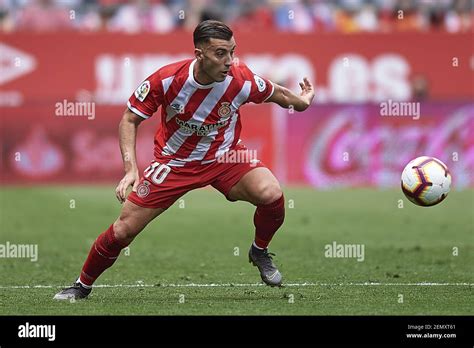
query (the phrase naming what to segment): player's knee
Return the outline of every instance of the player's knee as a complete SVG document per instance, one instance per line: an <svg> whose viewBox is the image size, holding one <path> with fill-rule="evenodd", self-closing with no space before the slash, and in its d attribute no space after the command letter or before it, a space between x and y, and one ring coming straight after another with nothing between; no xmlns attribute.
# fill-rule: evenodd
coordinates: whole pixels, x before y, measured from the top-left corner
<svg viewBox="0 0 474 348"><path fill-rule="evenodd" d="M130 222L125 218L121 216L115 221L113 226L114 230L114 235L117 240L121 242L128 243L130 243L135 237L139 232L131 226Z"/></svg>
<svg viewBox="0 0 474 348"><path fill-rule="evenodd" d="M280 187L277 183L271 183L263 186L260 191L259 198L259 204L261 204L265 205L270 204L280 199L283 193Z"/></svg>

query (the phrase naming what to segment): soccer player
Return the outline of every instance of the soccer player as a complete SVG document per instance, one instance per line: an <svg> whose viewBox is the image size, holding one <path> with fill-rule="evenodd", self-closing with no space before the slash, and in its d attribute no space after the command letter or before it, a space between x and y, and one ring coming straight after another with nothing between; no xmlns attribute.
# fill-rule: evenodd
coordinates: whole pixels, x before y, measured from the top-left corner
<svg viewBox="0 0 474 348"><path fill-rule="evenodd" d="M249 261L258 268L262 281L271 286L281 286L282 276L275 265L267 248L273 236L284 221L285 209L284 197L278 181L267 167L258 160L234 161L229 159L252 157L243 155L248 151L239 138L241 127L239 108L246 103L273 102L285 108L303 112L311 103L315 93L311 84L305 77L300 83L301 91L298 96L289 90L255 74L243 63L234 62L235 41L231 29L221 22L209 20L199 24L194 31L194 58L174 63L163 67L151 75L141 84L130 98L119 126L119 141L124 163L125 175L116 188L116 197L123 205L121 213L117 220L96 239L83 266L80 276L72 286L61 291L53 297L59 300L84 298L88 296L96 279L115 262L122 249L129 245L148 223L165 211L179 198L190 190L210 185L217 189L230 201L245 201L257 206L254 216L255 238L249 250ZM155 136L154 159L140 178L137 165L135 148L137 129L141 122L153 116L161 105L160 126ZM132 185L132 192L126 197L126 191ZM228 155L239 152L240 156Z"/></svg>

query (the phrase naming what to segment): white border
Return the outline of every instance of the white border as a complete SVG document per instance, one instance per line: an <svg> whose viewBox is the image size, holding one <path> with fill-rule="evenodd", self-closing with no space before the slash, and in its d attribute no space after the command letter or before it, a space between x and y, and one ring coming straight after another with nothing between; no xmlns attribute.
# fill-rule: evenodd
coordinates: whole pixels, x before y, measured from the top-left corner
<svg viewBox="0 0 474 348"><path fill-rule="evenodd" d="M140 116L145 119L147 119L151 116L146 115L140 111L136 108L131 105L130 101L127 101L127 106L131 111L139 116Z"/></svg>

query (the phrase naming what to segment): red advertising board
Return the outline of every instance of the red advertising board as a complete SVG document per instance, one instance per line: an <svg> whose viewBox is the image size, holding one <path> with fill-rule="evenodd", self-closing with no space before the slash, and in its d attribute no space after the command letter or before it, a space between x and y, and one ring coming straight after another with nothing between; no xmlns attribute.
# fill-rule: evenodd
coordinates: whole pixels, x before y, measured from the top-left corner
<svg viewBox="0 0 474 348"><path fill-rule="evenodd" d="M380 140L387 134L394 136L406 119L382 119L373 115L379 113L377 106L362 106L387 100L408 101L412 98L411 79L419 74L428 81L430 99L441 103L424 102L422 110L434 116L423 116L419 122L408 123L400 132L412 136L421 132L426 135L417 139L421 148L445 159L450 150L428 147L442 133L441 128L451 127L459 112L471 121L472 113L465 102L474 99L473 79L472 38L470 34L418 33L341 35L337 34L299 35L287 33L261 32L236 34L238 61L243 60L254 72L297 91L299 80L306 75L316 85L315 107L302 114L280 117L283 110L269 105L247 106L242 108L243 122L242 139L249 147L258 151L259 157L283 179L290 183L309 183L321 187L331 180L344 184L390 185L396 171L373 170L386 165L399 169L402 162L420 151L414 149L396 160L396 164L382 161L389 151L396 151L399 144ZM177 32L169 35L80 34L74 33L0 35L0 85L1 155L2 182L16 183L87 182L115 181L120 179L122 167L117 138L117 127L128 98L144 78L163 65L193 55L191 33ZM313 136L308 130L318 126L314 132L330 132L333 125L330 120L338 118L343 113L360 127L362 142L359 149L369 148L376 153L375 157L348 163L333 163L321 172L328 177L326 181L311 173L313 160L302 156ZM140 125L137 150L139 163L142 169L152 158L153 135L159 122L156 117ZM458 132L465 150L460 149L466 167L472 171L472 143L466 133L472 138L472 126ZM57 112L58 105L67 105L84 102L92 109L61 116ZM341 142L321 144L332 153ZM368 146L374 143L388 148L384 151ZM355 174L349 178L341 175L340 170ZM439 130L430 119L440 122ZM460 181L472 184L472 178ZM460 144L449 140L446 145ZM357 170L346 165L358 166Z"/></svg>
<svg viewBox="0 0 474 348"><path fill-rule="evenodd" d="M471 34L418 33L341 35L337 34L300 35L270 32L257 33L242 33L236 35L238 59L245 61L255 72L297 90L299 80L305 75L315 82L318 93L316 102L377 102L385 99L404 100L410 99L412 92L411 81L414 76L423 76L428 82L429 94L434 100L465 99L474 97L474 75L472 53L472 38ZM89 98L102 105L123 105L129 95L147 75L163 65L193 55L191 33L179 32L167 35L80 34L76 33L0 35L0 50L2 73L0 79L0 106L21 106L27 103L55 103L64 99L68 100Z"/></svg>
<svg viewBox="0 0 474 348"><path fill-rule="evenodd" d="M399 186L401 171L410 160L425 155L441 159L449 168L452 174L454 188L460 188L474 185L474 103L414 103L419 105L419 113L407 115L383 115L381 105L314 106L304 113L289 114L282 112L280 116L285 124L283 134L280 138L285 139L285 163L279 166L281 177L292 183L310 184L315 187L324 188L355 186L366 186L389 187Z"/></svg>
<svg viewBox="0 0 474 348"><path fill-rule="evenodd" d="M64 182L78 182L91 183L119 181L123 174L123 167L118 140L118 125L125 107L100 106L96 109L94 118L85 116L56 116L54 107L22 107L14 115L5 115L2 120L2 142L1 179L3 183L21 184L26 183L30 184ZM271 147L273 142L272 129L266 126L271 124L270 105L259 105L242 107L242 140L247 146L256 151L260 158L271 168L273 164L273 151ZM153 142L155 132L159 126L158 115L141 123L138 130L137 145L137 158L140 170L145 169L153 158Z"/></svg>

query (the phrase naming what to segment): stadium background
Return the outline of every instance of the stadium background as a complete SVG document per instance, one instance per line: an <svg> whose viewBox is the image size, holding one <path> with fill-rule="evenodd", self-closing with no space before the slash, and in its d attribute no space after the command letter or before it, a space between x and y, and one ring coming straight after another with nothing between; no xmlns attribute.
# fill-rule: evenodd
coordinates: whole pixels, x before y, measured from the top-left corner
<svg viewBox="0 0 474 348"><path fill-rule="evenodd" d="M48 1L0 0L0 77L2 220L2 241L38 243L43 261L43 272L20 260L1 260L0 285L62 284L77 272L93 239L116 217L119 211L112 189L122 176L122 162L118 146L117 127L129 96L146 76L166 64L192 55L192 30L201 19L222 19L233 28L237 44L236 57L250 66L253 71L295 91L304 75L314 83L317 94L313 105L302 114L267 104L242 107L243 129L241 138L275 173L298 210L289 210L285 230L298 230L299 242L278 233L274 248L290 246L285 253L288 260L297 263L297 255L289 256L294 243L304 249L305 240L312 244L313 256L337 274L344 273L343 281L370 281L369 260L365 270L356 264L330 264L324 258L323 245L334 240L380 245L378 263L384 271L376 279L393 281L401 271L382 256L399 249L416 251L402 257L416 265L421 247L428 272L413 270L400 281L423 281L472 283L472 274L466 268L473 258L451 259L451 249L458 246L472 254L474 162L473 13L471 2L455 0L425 1L386 0L294 1L170 1L66 0ZM410 159L424 154L444 160L452 172L454 193L439 206L422 211L405 200L399 188L401 170ZM184 215L208 219L192 202L220 200L207 191L190 197L183 215L172 209L162 223L154 221L152 229L180 229L187 224ZM140 171L151 161L153 136L159 123L156 116L140 125L137 149ZM374 309L371 313L463 313L465 296L448 308L429 306L429 292L425 305L407 312L390 307ZM421 118L412 115L395 117L381 116L381 102L420 102ZM220 225L225 226L243 212L249 216L247 224L235 228L251 231L251 209L238 204L222 210ZM58 115L56 104L84 102L94 106L94 116L86 114ZM120 278L130 266L119 263L117 271L105 273L103 283L137 282L131 269L128 277ZM293 313L365 313L363 309L333 306L320 312L312 306L300 308ZM177 263L168 280L172 283L203 280L182 274L189 265ZM305 272L294 271L299 281L336 280L326 272L315 278L310 263ZM203 226L194 232L218 245L220 238ZM228 242L229 251L239 244L245 249L251 233ZM60 274L45 266L53 263L52 254L65 264ZM44 305L38 313L70 313L68 308L52 309ZM404 200L405 217L398 219L392 214L400 208L399 200ZM437 258L446 260L444 273L436 274ZM148 234L151 245L160 246L160 236ZM36 298L50 297L51 289L41 289ZM341 236L337 234L337 220L346 220ZM236 308L227 313L251 313L248 307ZM26 301L19 313L35 313ZM258 281L247 264L248 280ZM300 289L309 302L313 291ZM160 258L150 260L160 271ZM221 272L211 267L205 275ZM90 218L96 209L102 218ZM379 304L386 295L377 292ZM194 313L207 312L198 306ZM4 312L17 310L6 306ZM233 281L232 277L215 281ZM369 227L363 221L374 221Z"/></svg>

